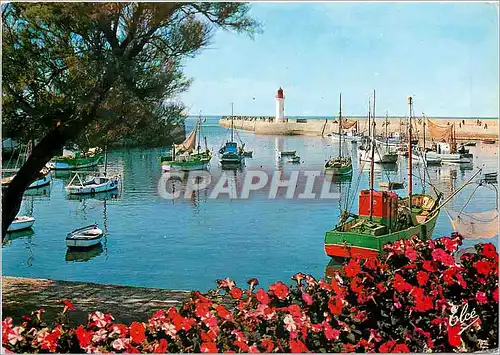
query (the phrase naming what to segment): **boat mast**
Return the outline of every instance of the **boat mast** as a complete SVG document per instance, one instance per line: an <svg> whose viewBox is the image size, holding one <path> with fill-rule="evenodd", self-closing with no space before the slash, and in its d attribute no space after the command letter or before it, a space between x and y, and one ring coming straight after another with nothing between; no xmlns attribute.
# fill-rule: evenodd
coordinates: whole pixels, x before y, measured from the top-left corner
<svg viewBox="0 0 500 355"><path fill-rule="evenodd" d="M107 173L107 143L105 146L104 163L104 177L106 177Z"/></svg>
<svg viewBox="0 0 500 355"><path fill-rule="evenodd" d="M371 144L371 149L370 170L370 221L372 220L373 216L373 210L374 200L373 196L374 192L374 159L376 146L375 145L375 89L374 92L374 115L372 131Z"/></svg>
<svg viewBox="0 0 500 355"><path fill-rule="evenodd" d="M371 100L369 97L369 102L368 119L368 136L371 137Z"/></svg>
<svg viewBox="0 0 500 355"><path fill-rule="evenodd" d="M385 128L386 144L386 151L388 148L388 112L386 111Z"/></svg>
<svg viewBox="0 0 500 355"><path fill-rule="evenodd" d="M198 122L198 133L197 131L198 137L197 152L199 156L199 153L201 145L201 112L200 110L200 114Z"/></svg>
<svg viewBox="0 0 500 355"><path fill-rule="evenodd" d="M409 166L408 179L409 182L408 187L408 194L409 198L408 202L410 210L411 212L412 190L412 124L411 120L412 116L412 99L411 95L408 99L409 105L409 114L408 135L408 162Z"/></svg>
<svg viewBox="0 0 500 355"><path fill-rule="evenodd" d="M339 137L339 157L343 156L342 155L342 127L341 129L342 123L342 103L341 99L342 97L341 93L340 93L339 118L339 124L338 122L339 128L338 127Z"/></svg>
<svg viewBox="0 0 500 355"><path fill-rule="evenodd" d="M231 103L231 142L233 142L233 136L234 122L233 105L233 103Z"/></svg>

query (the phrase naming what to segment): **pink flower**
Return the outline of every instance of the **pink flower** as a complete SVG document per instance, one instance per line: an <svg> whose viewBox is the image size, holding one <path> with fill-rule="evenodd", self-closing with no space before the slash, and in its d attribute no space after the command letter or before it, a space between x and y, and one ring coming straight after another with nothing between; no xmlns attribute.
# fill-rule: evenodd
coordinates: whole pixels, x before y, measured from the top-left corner
<svg viewBox="0 0 500 355"><path fill-rule="evenodd" d="M444 250L440 248L436 248L436 249L432 251L432 257L434 261L438 261L442 263L442 264L446 266L450 266L455 265L455 262L453 256L452 256L444 251Z"/></svg>
<svg viewBox="0 0 500 355"><path fill-rule="evenodd" d="M329 324L325 322L324 325L324 333L327 340L336 340L338 339L340 335L340 331L336 329L333 329Z"/></svg>
<svg viewBox="0 0 500 355"><path fill-rule="evenodd" d="M289 313L288 315L286 315L283 321L285 325L283 326L290 332L292 332L297 330L297 326L293 318Z"/></svg>
<svg viewBox="0 0 500 355"><path fill-rule="evenodd" d="M313 300L312 296L307 293L303 292L302 295L302 299L306 304L310 306L311 305L313 304Z"/></svg>
<svg viewBox="0 0 500 355"><path fill-rule="evenodd" d="M222 288L231 290L235 285L235 282L232 280L228 278L226 278L222 280L217 280L218 285Z"/></svg>
<svg viewBox="0 0 500 355"><path fill-rule="evenodd" d="M128 339L118 338L112 342L112 345L113 349L118 350L118 351L126 349L129 344L129 340Z"/></svg>
<svg viewBox="0 0 500 355"><path fill-rule="evenodd" d="M218 349L215 343L211 342L206 342L201 344L200 351L203 353L218 353Z"/></svg>
<svg viewBox="0 0 500 355"><path fill-rule="evenodd" d="M25 338L21 335L25 329L24 328L20 326L15 326L17 327L12 328L8 334L8 341L11 345L15 345L18 342L22 341Z"/></svg>

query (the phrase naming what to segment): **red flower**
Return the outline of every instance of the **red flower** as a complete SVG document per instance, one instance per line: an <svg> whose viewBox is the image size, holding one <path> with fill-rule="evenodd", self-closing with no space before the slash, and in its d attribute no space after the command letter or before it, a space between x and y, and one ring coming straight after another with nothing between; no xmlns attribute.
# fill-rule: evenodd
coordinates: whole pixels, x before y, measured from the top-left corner
<svg viewBox="0 0 500 355"><path fill-rule="evenodd" d="M478 261L473 264L479 274L488 275L491 270L491 266L490 262L484 261Z"/></svg>
<svg viewBox="0 0 500 355"><path fill-rule="evenodd" d="M391 340L380 345L379 350L380 353L390 353L397 341Z"/></svg>
<svg viewBox="0 0 500 355"><path fill-rule="evenodd" d="M488 301L485 292L478 291L476 294L475 298L478 303L483 304L487 303Z"/></svg>
<svg viewBox="0 0 500 355"><path fill-rule="evenodd" d="M217 312L218 312L218 316L223 319L230 320L232 319L231 313L222 305L218 305L216 308Z"/></svg>
<svg viewBox="0 0 500 355"><path fill-rule="evenodd" d="M448 237L443 237L439 239L443 244L445 248L447 251L452 253L455 252L459 244L459 241L456 239L452 239Z"/></svg>
<svg viewBox="0 0 500 355"><path fill-rule="evenodd" d="M288 293L288 287L284 284L282 282L278 281L270 286L269 288L274 294L279 299L283 299L287 297Z"/></svg>
<svg viewBox="0 0 500 355"><path fill-rule="evenodd" d="M397 344L392 350L391 352L394 353L409 353L410 351L410 349L404 344Z"/></svg>
<svg viewBox="0 0 500 355"><path fill-rule="evenodd" d="M462 343L462 341L460 333L461 329L461 325L459 323L453 326L451 326L448 322L447 327L448 341L451 346L456 347L460 347Z"/></svg>
<svg viewBox="0 0 500 355"><path fill-rule="evenodd" d="M313 304L313 300L312 296L305 292L303 292L302 295L302 299L306 304L310 306L311 305Z"/></svg>
<svg viewBox="0 0 500 355"><path fill-rule="evenodd" d="M451 285L455 283L453 276L455 275L455 270L451 268L449 268L444 271L442 275L443 277L444 282L448 285Z"/></svg>
<svg viewBox="0 0 500 355"><path fill-rule="evenodd" d="M167 339L162 338L159 343L155 348L154 353L158 353L162 354L163 353L167 353L167 348L168 344L166 340Z"/></svg>
<svg viewBox="0 0 500 355"><path fill-rule="evenodd" d="M401 275L397 274L396 273L395 278L393 284L395 289L399 292L410 291L412 287L411 286L410 284L405 281L405 280Z"/></svg>
<svg viewBox="0 0 500 355"><path fill-rule="evenodd" d="M243 342L241 341L236 341L235 340L234 345L238 346L239 349L243 352L248 352L249 350L249 346Z"/></svg>
<svg viewBox="0 0 500 355"><path fill-rule="evenodd" d="M481 253L480 254L485 257L490 259L494 259L494 260L498 259L498 255L497 253L494 245L490 243L488 243L482 245Z"/></svg>
<svg viewBox="0 0 500 355"><path fill-rule="evenodd" d="M78 339L80 347L83 348L84 348L90 345L92 336L92 332L91 331L87 332L81 325L76 329L77 340Z"/></svg>
<svg viewBox="0 0 500 355"><path fill-rule="evenodd" d="M450 266L455 265L455 262L453 256L452 256L442 249L440 248L436 248L436 249L432 251L432 257L434 261L438 261L442 263L442 264L446 266Z"/></svg>
<svg viewBox="0 0 500 355"><path fill-rule="evenodd" d="M364 263L363 266L368 269L370 270L374 270L374 272L377 268L379 263L377 258L373 257L369 257Z"/></svg>
<svg viewBox="0 0 500 355"><path fill-rule="evenodd" d="M429 272L433 272L437 270L436 269L433 262L427 260L423 262L422 268L425 270Z"/></svg>
<svg viewBox="0 0 500 355"><path fill-rule="evenodd" d="M354 353L356 349L354 345L347 343L348 344L344 344L342 351L344 353Z"/></svg>
<svg viewBox="0 0 500 355"><path fill-rule="evenodd" d="M65 299L61 301L60 302L64 303L65 307L66 307L70 310L75 310L75 308L71 302L69 300Z"/></svg>
<svg viewBox="0 0 500 355"><path fill-rule="evenodd" d="M126 353L140 353L140 352L136 347L129 345L127 348Z"/></svg>
<svg viewBox="0 0 500 355"><path fill-rule="evenodd" d="M139 344L143 343L145 339L145 329L143 324L138 322L132 322L130 326L129 330L131 338L134 343Z"/></svg>
<svg viewBox="0 0 500 355"><path fill-rule="evenodd" d="M261 339L261 343L260 341L262 347L265 348L265 352L267 353L271 353L275 346L273 341L270 339Z"/></svg>
<svg viewBox="0 0 500 355"><path fill-rule="evenodd" d="M233 299L240 299L242 296L242 291L241 289L237 287L233 287L230 292Z"/></svg>
<svg viewBox="0 0 500 355"><path fill-rule="evenodd" d="M206 342L201 344L200 351L203 353L218 353L218 349L215 343L211 342Z"/></svg>
<svg viewBox="0 0 500 355"><path fill-rule="evenodd" d="M426 296L423 289L417 287L413 287L412 291L412 295L415 301L415 310L416 310L420 312L425 312L434 308L433 303L432 297L428 296Z"/></svg>
<svg viewBox="0 0 500 355"><path fill-rule="evenodd" d="M493 293L493 298L498 304L498 295L499 291L498 286Z"/></svg>
<svg viewBox="0 0 500 355"><path fill-rule="evenodd" d="M419 286L423 286L427 283L428 279L429 278L427 273L423 271L418 271L417 275L417 279Z"/></svg>
<svg viewBox="0 0 500 355"><path fill-rule="evenodd" d="M336 340L338 339L340 335L340 331L331 327L330 324L326 323L324 323L324 334L328 341L329 340Z"/></svg>
<svg viewBox="0 0 500 355"><path fill-rule="evenodd" d="M260 303L265 305L269 304L269 300L268 293L262 289L259 289L256 294L257 299Z"/></svg>
<svg viewBox="0 0 500 355"><path fill-rule="evenodd" d="M414 262L417 258L417 253L414 249L410 247L405 250L405 256L411 261L409 262Z"/></svg>
<svg viewBox="0 0 500 355"><path fill-rule="evenodd" d="M331 297L328 303L328 305L329 309L332 314L339 315L342 313L343 303L341 299Z"/></svg>
<svg viewBox="0 0 500 355"><path fill-rule="evenodd" d="M348 264L343 266L344 271L347 277L353 277L357 275L360 271L361 270L359 265L354 259L350 259L349 263Z"/></svg>
<svg viewBox="0 0 500 355"><path fill-rule="evenodd" d="M299 353L308 352L308 350L304 343L299 340L290 340L290 348L292 353Z"/></svg>

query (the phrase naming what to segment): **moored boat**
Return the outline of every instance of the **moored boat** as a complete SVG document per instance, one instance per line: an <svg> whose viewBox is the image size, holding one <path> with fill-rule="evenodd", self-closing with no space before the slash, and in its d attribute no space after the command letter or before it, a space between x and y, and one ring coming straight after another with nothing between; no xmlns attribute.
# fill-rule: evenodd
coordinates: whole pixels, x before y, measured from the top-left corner
<svg viewBox="0 0 500 355"><path fill-rule="evenodd" d="M340 93L340 101L338 131L339 129L338 136L340 138L339 145L339 154L337 157L333 157L329 158L324 167L325 173L338 176L348 176L352 175L352 161L351 157L347 155L343 156L343 152L342 147L345 140L343 140L343 134L341 133L343 120L342 119L342 97ZM345 147L344 152L348 150Z"/></svg>
<svg viewBox="0 0 500 355"><path fill-rule="evenodd" d="M14 218L14 220L9 227L8 226L7 232L12 232L19 231L31 228L35 222L35 218L30 216L19 216Z"/></svg>
<svg viewBox="0 0 500 355"><path fill-rule="evenodd" d="M191 133L187 137L184 142L178 145L173 145L172 150L169 154L161 157L162 172L175 171L181 171L202 170L208 168L212 157L210 150L208 149L206 139L205 140L205 149L201 150L201 127L202 121L200 117Z"/></svg>
<svg viewBox="0 0 500 355"><path fill-rule="evenodd" d="M289 156L295 156L296 154L296 150L286 149L287 150L283 150L279 152L280 157Z"/></svg>
<svg viewBox="0 0 500 355"><path fill-rule="evenodd" d="M291 157L288 161L290 163L296 163L294 164L300 163L300 156L294 155L296 156Z"/></svg>
<svg viewBox="0 0 500 355"><path fill-rule="evenodd" d="M370 189L360 191L357 215L346 212L342 212L339 223L331 230L326 232L324 246L326 254L332 257L342 257L357 256L366 257L375 256L382 252L385 244L401 239L408 239L415 235L423 239L430 238L434 230L441 206L438 206L440 195L436 198L424 193L418 194L413 194L412 187L412 146L411 142L412 136L411 122L412 110L412 99L410 96L409 100L410 112L410 120L408 136L409 165L408 172L408 197L400 198L394 191L375 191L374 186L374 165L375 161L372 155L370 170ZM376 142L372 138L371 147L366 151L374 153Z"/></svg>
<svg viewBox="0 0 500 355"><path fill-rule="evenodd" d="M68 248L89 248L101 243L101 239L103 235L103 231L98 228L97 224L94 224L74 230L67 235L66 240L66 244Z"/></svg>
<svg viewBox="0 0 500 355"><path fill-rule="evenodd" d="M103 157L102 150L99 148L90 148L86 153L76 152L71 154L67 154L62 156L53 158L47 165L54 170L72 170L91 167L96 166L102 161Z"/></svg>
<svg viewBox="0 0 500 355"><path fill-rule="evenodd" d="M219 153L220 154L219 159L222 167L238 167L243 163L244 159L244 154L243 156L242 151L238 146L238 145L234 140L234 122L233 105L232 104L231 123L231 133L230 140L226 142L224 146L220 148Z"/></svg>
<svg viewBox="0 0 500 355"><path fill-rule="evenodd" d="M65 188L69 194L78 195L92 194L110 191L118 189L120 181L120 176L117 175L112 177L100 176L95 177L91 177L85 181L82 180L77 172L69 183ZM77 177L79 184L72 184Z"/></svg>

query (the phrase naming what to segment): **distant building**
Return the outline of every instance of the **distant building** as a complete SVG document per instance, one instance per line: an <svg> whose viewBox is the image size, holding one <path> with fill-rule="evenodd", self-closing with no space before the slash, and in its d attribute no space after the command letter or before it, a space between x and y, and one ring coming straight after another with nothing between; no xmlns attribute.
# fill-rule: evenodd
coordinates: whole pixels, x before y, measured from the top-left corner
<svg viewBox="0 0 500 355"><path fill-rule="evenodd" d="M284 93L282 88L280 87L277 92L276 99L276 115L275 122L285 122L284 109Z"/></svg>

